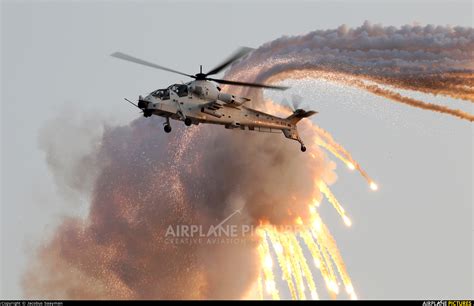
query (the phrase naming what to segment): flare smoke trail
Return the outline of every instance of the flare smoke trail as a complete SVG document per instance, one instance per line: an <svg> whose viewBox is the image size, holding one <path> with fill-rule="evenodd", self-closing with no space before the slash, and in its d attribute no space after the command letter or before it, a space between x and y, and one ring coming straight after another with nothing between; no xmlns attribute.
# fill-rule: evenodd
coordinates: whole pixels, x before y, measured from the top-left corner
<svg viewBox="0 0 474 306"><path fill-rule="evenodd" d="M299 223L314 225L300 233L332 294L338 294L337 271L348 294L355 298L354 289L336 245L316 210L323 197L318 187L318 182L325 182L325 191L336 179L334 162L330 161L315 142L308 147L310 154L299 153L299 147L282 136L226 130L213 126L186 127L175 122L172 135L162 133L161 119L155 117L147 119L138 118L126 126L91 126L90 121L80 121L66 131L64 121L57 120L49 124L41 133L40 143L59 189L67 202L76 202L78 194L90 196L89 214L84 219L77 217L66 218L51 237L47 238L33 256L23 280L26 297L47 299L104 298L162 299L239 298L249 295L255 285L262 296L279 297L273 276L278 261L292 297L305 298L304 279L310 291L309 297L317 297L320 284L315 284L295 236L290 233L279 234L271 225L294 224L296 216ZM244 81L277 82L287 78L335 76L337 80L351 86L356 80L449 96L473 101L472 62L473 32L471 28L425 26L383 27L367 23L353 30L343 26L335 30L317 31L299 37L283 37L260 47L229 70L225 77ZM173 244L164 242L168 225L186 224L215 225L236 209L244 206L245 210L232 221L238 224L258 225L265 222L262 242L249 241L245 244ZM308 122L301 125L303 137L323 137L339 156L361 169L345 149ZM262 105L263 91L234 88L225 88L253 99L253 106L274 110L270 105ZM86 148L80 156L73 155L64 159L64 148L71 147L76 141L68 135L81 135ZM88 135L88 131L104 131L99 135ZM440 107L439 112L454 114ZM278 257L271 259L273 249ZM459 113L461 118L468 119L465 114Z"/></svg>
<svg viewBox="0 0 474 306"><path fill-rule="evenodd" d="M366 82L392 86L396 88L420 91L433 94L439 94L474 102L474 62L472 54L474 47L474 29L462 27L424 26L383 27L365 22L362 26L353 29L343 25L333 30L320 30L301 36L279 38L264 45L250 55L248 59L232 67L228 75L240 80L263 82L275 82L293 78L324 78L361 88L394 101L420 108L455 116L466 120L473 121L474 116L459 110L409 98L373 85L367 85Z"/></svg>

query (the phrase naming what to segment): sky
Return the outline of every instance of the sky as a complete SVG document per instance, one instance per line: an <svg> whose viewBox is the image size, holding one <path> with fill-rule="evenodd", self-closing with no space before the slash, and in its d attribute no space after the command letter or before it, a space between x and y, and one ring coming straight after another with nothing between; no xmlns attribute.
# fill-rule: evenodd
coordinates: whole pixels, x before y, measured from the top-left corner
<svg viewBox="0 0 474 306"><path fill-rule="evenodd" d="M33 250L49 237L64 216L83 214L87 211L87 199L79 199L77 203L68 203L58 192L39 145L39 131L52 119L67 115L73 122L87 115L124 125L137 117L137 112L121 101L125 97L133 98L181 80L179 76L120 61L108 55L119 50L193 75L202 63L205 70L214 66L240 46L255 47L284 35L300 35L313 30L335 28L342 24L355 27L367 20L385 25L424 24L472 26L472 1L417 1L182 1L127 1L110 2L88 1L1 1L1 157L0 298L22 298L20 279ZM449 117L400 105L358 90L312 80L290 83L294 87L287 94L296 93L304 97L305 104L319 111L314 120L344 145L379 184L379 192L371 193L362 179L338 164L338 182L332 190L350 212L353 226L348 230L327 211L328 224L336 239L359 296L370 299L473 298L473 254L472 163L473 137L472 124ZM472 113L472 103L428 96L433 101L448 103ZM280 97L278 93L268 92L269 96Z"/></svg>

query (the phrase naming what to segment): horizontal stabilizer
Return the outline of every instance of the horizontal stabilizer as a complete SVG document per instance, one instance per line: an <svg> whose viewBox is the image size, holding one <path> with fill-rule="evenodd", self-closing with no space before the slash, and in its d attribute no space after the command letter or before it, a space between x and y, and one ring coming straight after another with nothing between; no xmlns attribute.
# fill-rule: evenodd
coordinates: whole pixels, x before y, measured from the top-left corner
<svg viewBox="0 0 474 306"><path fill-rule="evenodd" d="M301 119L309 117L315 114L317 114L317 112L315 111L309 110L311 111L307 111L300 109L296 109L293 114L286 118L288 120L293 124L295 124L301 120Z"/></svg>

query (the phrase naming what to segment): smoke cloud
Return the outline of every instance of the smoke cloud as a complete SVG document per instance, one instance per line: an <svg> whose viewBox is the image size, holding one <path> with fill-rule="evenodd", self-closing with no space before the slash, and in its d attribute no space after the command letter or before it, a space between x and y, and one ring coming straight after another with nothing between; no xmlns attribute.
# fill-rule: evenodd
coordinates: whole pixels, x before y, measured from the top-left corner
<svg viewBox="0 0 474 306"><path fill-rule="evenodd" d="M39 249L33 264L24 279L25 291L29 297L44 298L110 298L159 299L239 298L248 291L258 272L258 265L255 242L250 240L243 244L172 244L165 241L168 226L183 224L216 225L236 209L243 208L242 214L232 218L233 223L257 226L262 221L284 225L293 221L293 214L304 214L306 207L303 200L316 196L313 186L315 177L327 176L329 180L333 175L333 164L325 160L322 151L316 160L300 152L298 145L289 145L282 135L271 135L227 130L203 126L188 128L175 124L172 134L162 133L162 121L158 118L138 118L128 126L116 127L105 127L101 143L97 150L76 158L68 157L69 165L82 164L81 172L70 171L64 165L61 149L56 143L68 144L66 139L56 139L52 129L45 128L40 138L51 143L41 145L46 149L48 164L59 181L70 180L87 171L98 171L97 177L82 176L83 184L67 184L68 189L76 186L80 192L86 180L92 180L92 197L89 215L85 220L71 218L64 221L53 238ZM95 160L93 164L79 163L83 160Z"/></svg>

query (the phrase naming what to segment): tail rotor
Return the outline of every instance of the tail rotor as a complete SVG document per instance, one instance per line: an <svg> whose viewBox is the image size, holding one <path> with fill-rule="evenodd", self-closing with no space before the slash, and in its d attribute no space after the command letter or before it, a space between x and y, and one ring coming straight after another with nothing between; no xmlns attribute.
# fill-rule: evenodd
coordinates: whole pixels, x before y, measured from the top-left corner
<svg viewBox="0 0 474 306"><path fill-rule="evenodd" d="M299 109L300 109L302 104L303 104L303 97L296 94L292 94L291 98L291 102L289 102L287 98L285 98L282 100L282 104L283 104L287 107L292 111L294 112Z"/></svg>

